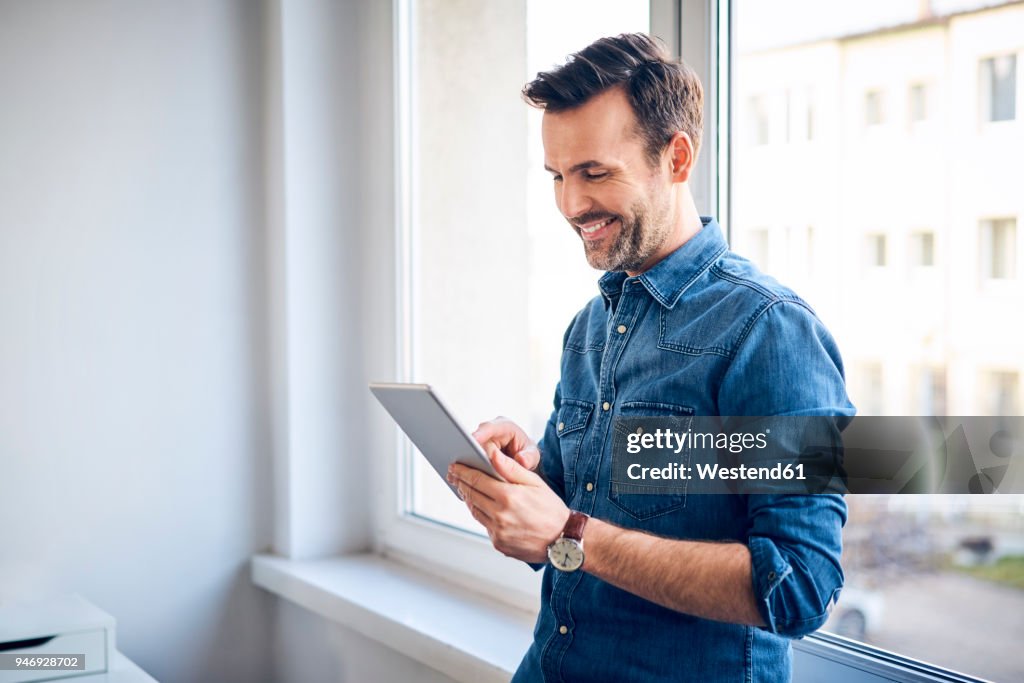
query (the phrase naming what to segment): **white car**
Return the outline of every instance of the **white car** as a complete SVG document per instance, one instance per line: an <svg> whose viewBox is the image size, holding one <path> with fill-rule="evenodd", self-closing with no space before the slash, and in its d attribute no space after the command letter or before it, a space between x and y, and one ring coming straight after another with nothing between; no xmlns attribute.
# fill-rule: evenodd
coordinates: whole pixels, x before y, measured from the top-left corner
<svg viewBox="0 0 1024 683"><path fill-rule="evenodd" d="M881 593L861 587L846 585L841 591L840 596L828 620L821 630L855 640L863 641L867 635L879 627L884 611L884 599Z"/></svg>

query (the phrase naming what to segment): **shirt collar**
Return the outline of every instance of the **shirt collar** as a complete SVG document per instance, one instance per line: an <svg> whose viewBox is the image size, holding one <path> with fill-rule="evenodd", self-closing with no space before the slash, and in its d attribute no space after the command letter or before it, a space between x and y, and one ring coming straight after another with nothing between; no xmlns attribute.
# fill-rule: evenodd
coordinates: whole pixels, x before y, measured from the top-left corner
<svg viewBox="0 0 1024 683"><path fill-rule="evenodd" d="M703 227L685 243L641 275L631 279L624 271L611 271L604 274L598 282L606 305L614 305L627 284L638 281L664 307L672 309L680 296L727 250L727 244L715 219L710 217L701 217Z"/></svg>

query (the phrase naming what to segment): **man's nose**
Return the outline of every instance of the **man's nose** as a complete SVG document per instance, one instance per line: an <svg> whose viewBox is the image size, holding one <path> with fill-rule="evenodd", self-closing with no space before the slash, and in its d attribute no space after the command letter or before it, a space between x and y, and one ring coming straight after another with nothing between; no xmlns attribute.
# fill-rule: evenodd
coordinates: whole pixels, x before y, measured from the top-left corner
<svg viewBox="0 0 1024 683"><path fill-rule="evenodd" d="M561 185L559 207L564 216L568 219L572 219L585 213L591 209L592 202L585 188L581 183L570 180L565 180Z"/></svg>

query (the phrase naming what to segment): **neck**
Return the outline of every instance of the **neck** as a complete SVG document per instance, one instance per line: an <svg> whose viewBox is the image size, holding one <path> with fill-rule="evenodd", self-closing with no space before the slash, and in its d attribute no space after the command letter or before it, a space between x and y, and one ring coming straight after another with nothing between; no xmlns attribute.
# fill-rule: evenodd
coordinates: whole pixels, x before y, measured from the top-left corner
<svg viewBox="0 0 1024 683"><path fill-rule="evenodd" d="M641 269L634 272L627 271L627 275L634 276L641 274L655 265L684 244L701 230L703 225L687 183L681 183L674 189L671 207L672 214L672 229L660 247L645 263Z"/></svg>

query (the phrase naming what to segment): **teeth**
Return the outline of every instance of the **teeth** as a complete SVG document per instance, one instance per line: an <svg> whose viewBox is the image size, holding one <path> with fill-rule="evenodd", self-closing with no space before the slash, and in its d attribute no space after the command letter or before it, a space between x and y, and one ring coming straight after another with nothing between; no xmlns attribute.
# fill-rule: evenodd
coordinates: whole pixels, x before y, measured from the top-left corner
<svg viewBox="0 0 1024 683"><path fill-rule="evenodd" d="M611 223L615 218L608 218L607 220L588 228L580 228L581 232L587 234L591 234Z"/></svg>

